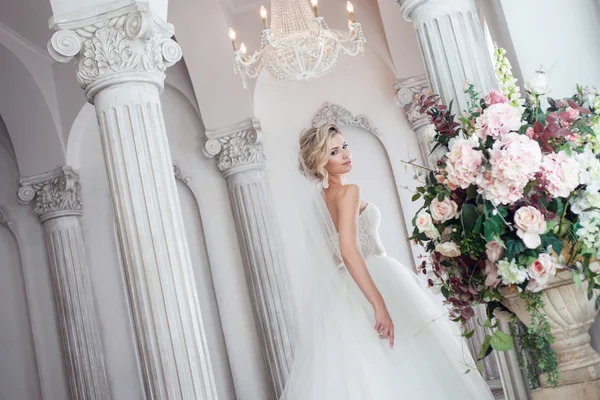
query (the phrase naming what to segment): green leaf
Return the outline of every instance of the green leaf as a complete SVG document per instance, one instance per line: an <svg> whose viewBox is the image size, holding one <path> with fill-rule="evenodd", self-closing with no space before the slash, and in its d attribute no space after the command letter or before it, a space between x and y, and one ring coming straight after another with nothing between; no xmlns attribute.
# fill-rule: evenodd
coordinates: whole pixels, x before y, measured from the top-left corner
<svg viewBox="0 0 600 400"><path fill-rule="evenodd" d="M411 200L414 202L414 201L418 200L421 196L421 194L419 193L417 193L413 195Z"/></svg>
<svg viewBox="0 0 600 400"><path fill-rule="evenodd" d="M466 339L470 339L474 334L474 330L472 330L470 331L462 334L463 338L464 336Z"/></svg>
<svg viewBox="0 0 600 400"><path fill-rule="evenodd" d="M463 226L466 233L470 233L473 229L479 216L479 214L475 206L471 204L464 204L462 207L461 217L461 221Z"/></svg>
<svg viewBox="0 0 600 400"><path fill-rule="evenodd" d="M442 295L447 299L450 295L449 289L446 286L442 286L441 291Z"/></svg>
<svg viewBox="0 0 600 400"><path fill-rule="evenodd" d="M480 232L483 221L483 217L484 216L480 215L476 222L474 227L473 230L475 232Z"/></svg>
<svg viewBox="0 0 600 400"><path fill-rule="evenodd" d="M485 220L484 227L484 231L485 239L489 242L493 240L495 236L502 234L502 229L504 224L502 218L498 215L489 218Z"/></svg>
<svg viewBox="0 0 600 400"><path fill-rule="evenodd" d="M563 213L564 209L564 204L562 200L558 198L554 198L549 204L548 206L548 210L552 212L560 215Z"/></svg>
<svg viewBox="0 0 600 400"><path fill-rule="evenodd" d="M562 252L563 248L563 243L558 237L551 233L546 233L548 234L541 235L542 246L543 248L547 248L548 246L552 246L553 251L559 254Z"/></svg>
<svg viewBox="0 0 600 400"><path fill-rule="evenodd" d="M490 335L486 335L482 344L478 357L478 361L483 359L488 355L490 354L493 349L492 349L490 345L491 337Z"/></svg>
<svg viewBox="0 0 600 400"><path fill-rule="evenodd" d="M467 189L467 198L472 199L470 198L475 198L477 195L477 186L475 185L470 185Z"/></svg>
<svg viewBox="0 0 600 400"><path fill-rule="evenodd" d="M528 195L534 186L536 182L535 180L528 182L524 189L524 194L527 195Z"/></svg>
<svg viewBox="0 0 600 400"><path fill-rule="evenodd" d="M504 240L506 248L505 251L505 255L508 260L511 260L526 249L526 247L522 240L516 236L510 236L505 239Z"/></svg>
<svg viewBox="0 0 600 400"><path fill-rule="evenodd" d="M582 283L581 277L579 273L575 273L574 275L573 273L573 280L576 287L577 288L579 289L581 287Z"/></svg>
<svg viewBox="0 0 600 400"><path fill-rule="evenodd" d="M490 342L492 348L498 351L505 351L512 350L514 347L513 337L499 330L493 332Z"/></svg>

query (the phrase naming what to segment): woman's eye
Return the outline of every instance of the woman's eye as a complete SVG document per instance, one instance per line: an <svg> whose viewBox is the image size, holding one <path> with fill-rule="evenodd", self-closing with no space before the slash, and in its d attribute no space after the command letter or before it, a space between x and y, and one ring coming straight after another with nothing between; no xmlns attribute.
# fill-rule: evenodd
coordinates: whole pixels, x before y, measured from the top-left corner
<svg viewBox="0 0 600 400"><path fill-rule="evenodd" d="M335 151L332 151L331 155L334 156L339 152L337 150L333 150Z"/></svg>
<svg viewBox="0 0 600 400"><path fill-rule="evenodd" d="M343 149L345 149L349 146L347 145L349 144L345 143L344 142Z"/></svg>

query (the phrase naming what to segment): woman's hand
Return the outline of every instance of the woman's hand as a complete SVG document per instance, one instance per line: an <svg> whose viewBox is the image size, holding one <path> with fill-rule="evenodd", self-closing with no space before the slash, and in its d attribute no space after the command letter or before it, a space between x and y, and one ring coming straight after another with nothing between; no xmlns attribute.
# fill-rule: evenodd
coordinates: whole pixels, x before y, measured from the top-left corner
<svg viewBox="0 0 600 400"><path fill-rule="evenodd" d="M378 334L381 339L389 339L390 346L393 350L394 344L394 325L386 307L384 303L382 306L375 307L375 317L376 323L374 327Z"/></svg>

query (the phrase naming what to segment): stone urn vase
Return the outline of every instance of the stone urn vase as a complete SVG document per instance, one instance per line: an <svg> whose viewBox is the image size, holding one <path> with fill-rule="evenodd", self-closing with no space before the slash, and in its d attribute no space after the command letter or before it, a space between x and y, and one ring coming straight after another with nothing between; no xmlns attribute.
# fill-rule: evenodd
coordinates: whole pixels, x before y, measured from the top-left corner
<svg viewBox="0 0 600 400"><path fill-rule="evenodd" d="M598 312L594 308L595 297L588 301L587 294L587 288L588 282L584 282L578 289L573 281L571 271L561 271L552 280L542 294L542 299L545 305L542 311L551 325L551 332L556 341L551 345L558 357L560 378L559 385L554 387L548 383L543 375L540 380L541 387L532 391L532 400L600 400L600 356L590 345L590 336L588 332L594 321ZM521 299L515 287L506 287L502 289L503 302L528 328L532 320L526 310L525 300Z"/></svg>

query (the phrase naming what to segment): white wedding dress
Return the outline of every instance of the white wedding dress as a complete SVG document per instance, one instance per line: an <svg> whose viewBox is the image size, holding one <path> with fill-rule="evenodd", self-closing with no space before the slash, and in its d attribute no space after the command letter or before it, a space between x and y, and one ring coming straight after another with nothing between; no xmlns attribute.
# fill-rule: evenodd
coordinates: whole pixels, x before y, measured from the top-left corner
<svg viewBox="0 0 600 400"><path fill-rule="evenodd" d="M382 294L395 326L395 349L390 349L388 340L381 340L374 329L373 309L341 262L334 274L338 289L318 288L319 282L311 293L310 305L303 311L307 318L302 322L292 370L281 399L288 400L488 400L494 398L474 364L457 328L453 329L447 319L447 313L428 291L420 283L415 273L386 254L378 234L381 214L375 205L369 203L359 216L358 228L359 248L376 285ZM339 250L339 240L334 236L333 241ZM337 249L337 258L341 258Z"/></svg>

